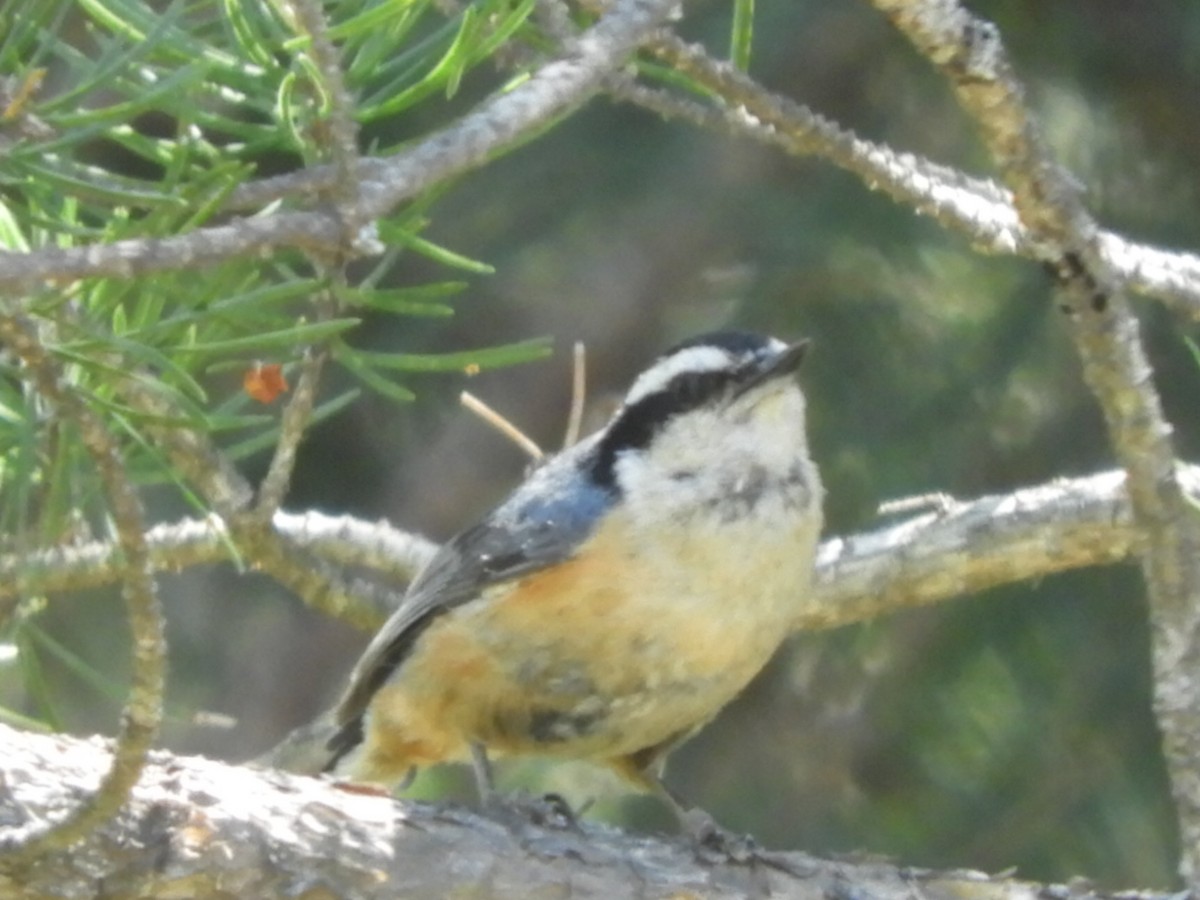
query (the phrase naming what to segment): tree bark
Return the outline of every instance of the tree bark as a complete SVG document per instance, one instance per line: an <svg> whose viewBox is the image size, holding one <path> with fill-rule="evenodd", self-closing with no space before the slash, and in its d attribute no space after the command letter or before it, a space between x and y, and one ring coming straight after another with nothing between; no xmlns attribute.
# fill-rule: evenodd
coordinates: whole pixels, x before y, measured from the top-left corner
<svg viewBox="0 0 1200 900"><path fill-rule="evenodd" d="M403 801L315 779L156 751L123 812L68 850L50 854L22 872L0 867L0 898L290 898L515 898L722 898L769 897L809 900L914 900L977 900L1112 897L1085 887L1040 885L977 872L917 870L881 861L819 859L800 852L763 852L750 863L703 861L685 838L630 834L589 822L556 828L525 822L505 824L461 808ZM106 740L28 734L0 725L0 822L3 843L12 846L26 830L42 829L93 791L111 759ZM1122 892L1122 900L1165 898L1166 894Z"/></svg>

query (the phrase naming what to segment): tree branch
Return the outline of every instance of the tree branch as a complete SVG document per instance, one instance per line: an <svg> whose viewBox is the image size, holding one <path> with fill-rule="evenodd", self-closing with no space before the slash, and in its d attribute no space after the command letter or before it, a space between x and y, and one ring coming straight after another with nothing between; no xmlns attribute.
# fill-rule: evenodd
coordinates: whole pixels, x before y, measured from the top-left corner
<svg viewBox="0 0 1200 900"><path fill-rule="evenodd" d="M1017 211L1061 286L1070 333L1082 361L1085 379L1101 407L1116 454L1127 473L1133 515L1145 538L1138 544L1151 607L1155 668L1155 706L1181 829L1181 872L1190 885L1200 881L1200 774L1194 761L1200 757L1200 632L1200 534L1195 510L1176 479L1174 449L1139 336L1138 324L1105 257L1096 224L1084 206L1077 183L1054 161L1024 100L1023 90L1013 73L996 27L947 0L872 0L953 84L960 105L977 120L985 142L1013 193Z"/></svg>
<svg viewBox="0 0 1200 900"><path fill-rule="evenodd" d="M606 13L564 51L564 56L543 66L520 85L490 98L457 122L360 173L357 212L366 222L386 215L399 204L452 177L478 167L600 91L605 77L619 66L677 8L677 0L614 0ZM226 259L255 255L286 247L331 253L342 248L344 226L336 211L281 212L204 228L183 235L157 239L132 239L85 247L45 248L27 253L0 252L0 289L22 289L48 281L65 281L98 276L130 277L156 271L201 268ZM329 186L337 182L337 167L330 170Z"/></svg>
<svg viewBox="0 0 1200 900"><path fill-rule="evenodd" d="M80 440L94 461L116 532L115 546L121 557L117 566L130 625L133 663L129 696L123 709L115 753L102 770L106 772L94 792L80 802L73 797L62 805L68 812L42 824L7 830L0 839L0 869L15 871L31 865L46 853L65 848L117 813L140 775L161 721L165 681L166 655L163 616L155 586L146 545L141 502L126 473L118 448L103 422L69 386L58 365L43 346L34 324L18 314L0 314L0 339L22 363L22 373L38 393L79 429Z"/></svg>
<svg viewBox="0 0 1200 900"><path fill-rule="evenodd" d="M796 629L835 627L868 620L909 607L941 602L1003 584L1035 579L1066 570L1132 561L1137 535L1120 470L1072 479L1062 479L1000 495L985 496L866 532L828 539L821 544L813 588L796 619ZM331 517L315 512L296 514L277 512L271 523L280 540L325 565L362 567L396 585L407 582L432 555L436 545L381 522L367 523L348 516ZM71 548L55 547L20 555L0 556L0 599L18 596L18 582L46 592L91 588L116 581L114 544L95 542ZM156 527L146 535L152 565L159 571L227 560L230 550L222 521L217 516ZM1200 498L1200 466L1181 466L1179 477L1192 497ZM365 627L375 626L391 606L385 602L361 619Z"/></svg>
<svg viewBox="0 0 1200 900"><path fill-rule="evenodd" d="M646 108L663 117L681 119L696 125L775 146L796 157L819 157L859 177L870 189L883 191L898 202L931 217L951 231L962 234L981 252L1044 260L1044 246L1020 219L1010 190L992 180L975 177L911 153L905 153L865 139L802 104L769 91L732 65L712 58L701 45L688 44L672 35L659 35L646 49L713 92L720 103L708 104L635 85L631 79L617 77L610 82L610 92L618 98ZM1193 319L1200 318L1200 256L1180 251L1167 251L1130 241L1112 232L1099 232L1098 241L1107 266L1133 290L1161 299L1174 310Z"/></svg>
<svg viewBox="0 0 1200 900"><path fill-rule="evenodd" d="M1076 900L1104 900L1111 895L1081 887L1044 886L962 870L941 872L870 862L820 859L806 854L765 852L752 865L701 863L683 839L633 835L585 822L575 829L525 824L507 826L464 809L393 800L381 794L344 790L326 781L154 752L123 813L76 845L17 877L0 875L0 892L7 896L53 896L67 900L97 896L178 897L182 896L305 897L405 898L566 896L610 900L639 897L790 898L797 900L860 897L876 900L1026 900L1030 897L1070 897ZM23 734L0 724L0 822L38 823L51 817L79 791L90 790L109 755L103 741ZM1161 893L1122 891L1120 900L1169 900Z"/></svg>
<svg viewBox="0 0 1200 900"><path fill-rule="evenodd" d="M671 36L660 36L652 51L719 95L721 106L709 106L619 81L613 93L666 116L777 146L795 156L819 156L858 176L872 189L878 189L968 237L981 252L1041 258L1041 247L1016 216L1011 193L1001 185L865 139L792 100L769 93L742 72ZM286 247L330 250L344 241L343 224L331 209L316 209L309 212L278 212L159 239L133 239L100 246L65 248L46 247L26 253L0 252L0 288L18 289L42 282L198 268L232 258ZM509 134L494 133L495 145L488 147L485 124L491 117L485 104L470 124L465 120L391 158L359 158L353 171L360 185L395 180L400 201L480 163L488 154L500 151ZM1112 272L1133 290L1160 299L1189 318L1200 318L1200 255L1142 245L1112 232L1099 232L1099 249ZM234 190L224 206L229 210L257 210L284 198L311 203L339 184L341 166L323 165L245 183ZM524 127L535 129L558 113L543 107ZM468 137L485 145L471 150L455 145ZM442 174L428 166L439 161L449 168ZM529 82L511 92L525 98Z"/></svg>

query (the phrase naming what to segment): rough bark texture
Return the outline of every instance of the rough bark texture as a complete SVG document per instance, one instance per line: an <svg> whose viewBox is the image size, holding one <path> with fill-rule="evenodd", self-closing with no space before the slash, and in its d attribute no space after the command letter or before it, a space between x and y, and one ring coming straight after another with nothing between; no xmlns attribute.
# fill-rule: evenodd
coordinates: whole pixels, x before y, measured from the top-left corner
<svg viewBox="0 0 1200 900"><path fill-rule="evenodd" d="M766 853L752 864L701 861L684 839L631 835L588 823L575 828L506 825L465 810L398 801L384 795L346 790L325 781L161 753L154 754L125 811L70 850L51 855L25 871L0 870L0 898L148 897L153 898L448 898L727 898L762 897L849 900L991 900L1106 896L1085 888L1041 885L966 871L939 872L899 867L880 861L821 860L802 853ZM24 734L0 725L0 827L17 831L45 826L93 790L110 758L104 741ZM1166 896L1121 892L1124 900Z"/></svg>

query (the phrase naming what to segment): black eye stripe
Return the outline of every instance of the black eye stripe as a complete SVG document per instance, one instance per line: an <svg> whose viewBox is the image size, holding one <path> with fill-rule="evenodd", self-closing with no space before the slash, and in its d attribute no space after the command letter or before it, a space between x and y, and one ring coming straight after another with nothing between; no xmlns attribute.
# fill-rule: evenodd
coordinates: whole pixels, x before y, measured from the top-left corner
<svg viewBox="0 0 1200 900"><path fill-rule="evenodd" d="M743 369L683 372L671 379L664 388L639 399L621 412L597 447L597 461L594 476L600 485L610 490L615 488L615 465L617 454L624 450L645 448L664 423L673 417L705 405L738 381Z"/></svg>
<svg viewBox="0 0 1200 900"><path fill-rule="evenodd" d="M723 392L728 386L739 379L740 370L712 370L714 371L684 372L673 377L659 393L666 396L674 406L674 412L682 412L699 406Z"/></svg>

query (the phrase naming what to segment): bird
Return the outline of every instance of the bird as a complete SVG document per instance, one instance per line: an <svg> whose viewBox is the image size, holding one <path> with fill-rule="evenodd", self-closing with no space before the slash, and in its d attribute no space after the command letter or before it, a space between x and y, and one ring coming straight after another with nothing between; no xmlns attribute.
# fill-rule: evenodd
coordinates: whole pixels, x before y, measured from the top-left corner
<svg viewBox="0 0 1200 900"><path fill-rule="evenodd" d="M339 779L391 787L407 785L419 767L448 762L471 762L484 804L497 798L491 759L532 755L592 762L612 769L634 788L661 796L687 830L712 832L716 825L665 787L661 776L667 755L716 716L760 672L790 632L810 585L822 520L823 488L808 449L804 396L794 375L809 345L742 331L720 331L685 340L660 355L636 378L610 420L598 431L542 463L495 509L448 541L419 573L360 658L335 709L324 769Z"/></svg>

